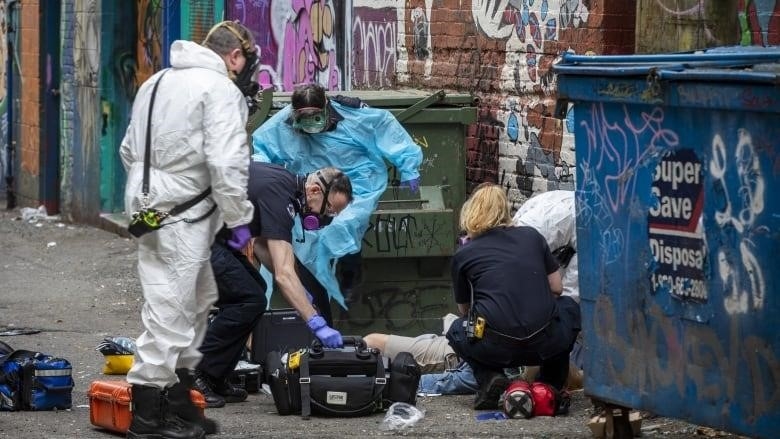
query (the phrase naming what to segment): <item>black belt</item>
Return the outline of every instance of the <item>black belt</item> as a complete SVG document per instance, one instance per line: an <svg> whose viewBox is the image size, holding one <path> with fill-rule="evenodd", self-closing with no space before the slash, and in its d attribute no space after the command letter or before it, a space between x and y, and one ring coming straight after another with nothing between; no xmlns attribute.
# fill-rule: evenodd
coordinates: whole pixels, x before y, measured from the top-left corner
<svg viewBox="0 0 780 439"><path fill-rule="evenodd" d="M527 345L546 330L551 325L552 319L544 325L529 335L524 337L517 337L506 334L486 326L485 329L486 334L499 338L505 343L515 346L523 346Z"/></svg>

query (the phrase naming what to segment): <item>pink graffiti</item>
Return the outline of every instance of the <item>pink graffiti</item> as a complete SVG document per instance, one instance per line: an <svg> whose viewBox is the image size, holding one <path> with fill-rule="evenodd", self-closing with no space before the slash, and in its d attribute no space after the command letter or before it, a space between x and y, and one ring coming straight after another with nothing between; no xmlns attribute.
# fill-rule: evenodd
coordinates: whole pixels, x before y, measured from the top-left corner
<svg viewBox="0 0 780 439"><path fill-rule="evenodd" d="M289 90L293 89L295 85L308 82L319 82L331 89L340 89L340 73L336 64L336 58L335 49L324 49L323 38L332 38L331 34L316 33L311 25L322 26L323 13L332 18L331 8L329 2L316 0L293 0L291 7L295 14L295 18L284 25L283 46L281 69L281 82L284 89ZM262 72L260 77L261 82L270 79L268 72Z"/></svg>

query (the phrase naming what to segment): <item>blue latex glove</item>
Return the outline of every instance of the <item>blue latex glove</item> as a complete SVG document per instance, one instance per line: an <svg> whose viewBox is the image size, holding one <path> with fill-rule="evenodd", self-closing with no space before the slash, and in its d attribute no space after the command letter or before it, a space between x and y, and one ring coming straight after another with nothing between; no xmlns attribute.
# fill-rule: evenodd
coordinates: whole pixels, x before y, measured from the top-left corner
<svg viewBox="0 0 780 439"><path fill-rule="evenodd" d="M328 326L322 316L316 314L307 321L307 325L309 328L317 337L320 340L324 347L333 348L339 348L343 346L343 342L341 334L336 330Z"/></svg>
<svg viewBox="0 0 780 439"><path fill-rule="evenodd" d="M241 225L230 230L232 234L231 239L227 241L227 245L232 249L236 251L242 250L249 242L251 238L251 233L248 225Z"/></svg>
<svg viewBox="0 0 780 439"><path fill-rule="evenodd" d="M402 186L407 185L412 193L418 193L420 180L419 178L414 178L406 181L402 181L401 184Z"/></svg>

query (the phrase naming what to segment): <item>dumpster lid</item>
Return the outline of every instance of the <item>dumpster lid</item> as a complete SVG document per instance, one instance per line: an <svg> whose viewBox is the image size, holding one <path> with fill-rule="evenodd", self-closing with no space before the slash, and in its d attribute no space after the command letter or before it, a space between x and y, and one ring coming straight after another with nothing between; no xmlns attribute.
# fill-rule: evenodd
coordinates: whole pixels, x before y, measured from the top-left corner
<svg viewBox="0 0 780 439"><path fill-rule="evenodd" d="M334 96L341 95L359 98L368 105L374 107L407 107L415 104L424 99L438 92L410 89L400 89L398 90L363 90L341 91L331 91L327 92L327 96ZM442 99L431 106L472 106L476 104L475 97L469 94L444 92ZM275 92L273 95L273 108L281 108L290 103L292 92Z"/></svg>
<svg viewBox="0 0 780 439"><path fill-rule="evenodd" d="M739 82L755 82L776 84L780 83L780 47L751 47L735 46L715 48L702 51L683 53L648 55L611 55L597 56L577 55L570 53L563 54L561 62L555 65L554 69L558 75L603 76L617 77L638 76L653 76L661 80L732 81Z"/></svg>

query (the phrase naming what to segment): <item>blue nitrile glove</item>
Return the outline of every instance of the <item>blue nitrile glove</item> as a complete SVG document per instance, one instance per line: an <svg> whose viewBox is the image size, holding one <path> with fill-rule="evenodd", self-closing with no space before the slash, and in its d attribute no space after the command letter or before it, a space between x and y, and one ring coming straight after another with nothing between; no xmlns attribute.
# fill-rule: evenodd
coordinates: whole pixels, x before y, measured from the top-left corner
<svg viewBox="0 0 780 439"><path fill-rule="evenodd" d="M414 178L409 180L401 182L401 185L408 185L409 188L412 193L416 193L419 191L419 187L420 179L418 178Z"/></svg>
<svg viewBox="0 0 780 439"><path fill-rule="evenodd" d="M308 327L317 337L320 340L324 347L333 348L339 348L343 346L343 342L341 334L336 330L329 327L322 316L316 314L307 321Z"/></svg>
<svg viewBox="0 0 780 439"><path fill-rule="evenodd" d="M251 233L248 225L242 225L231 229L231 239L227 241L227 245L232 249L236 251L241 251L249 242L251 238Z"/></svg>

